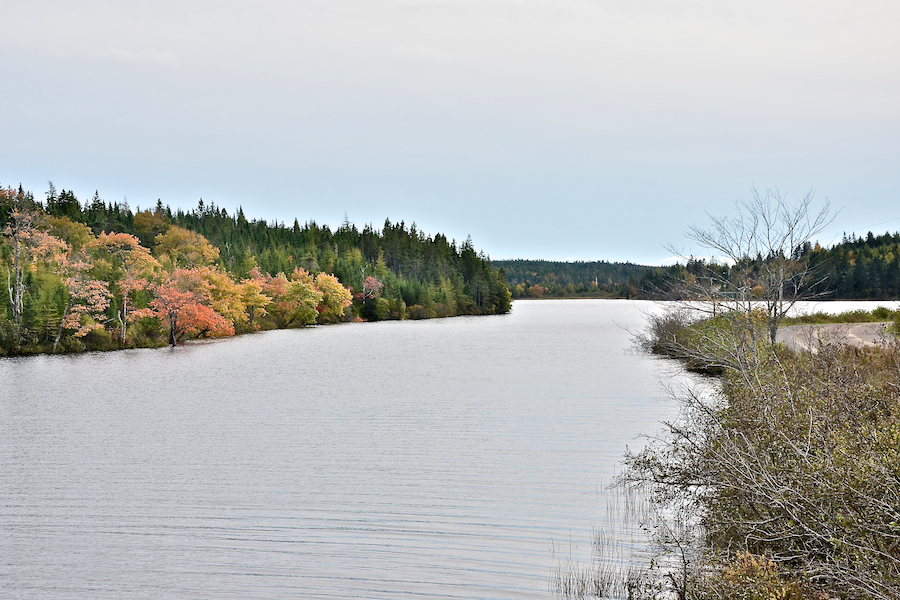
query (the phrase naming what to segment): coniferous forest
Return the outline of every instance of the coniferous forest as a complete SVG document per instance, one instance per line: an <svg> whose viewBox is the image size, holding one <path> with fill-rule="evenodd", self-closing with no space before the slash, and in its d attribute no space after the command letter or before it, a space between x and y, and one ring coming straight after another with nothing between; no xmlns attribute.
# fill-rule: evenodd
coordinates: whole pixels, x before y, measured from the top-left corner
<svg viewBox="0 0 900 600"><path fill-rule="evenodd" d="M513 298L612 298L667 299L672 297L671 284L714 274L715 278L729 277L729 267L721 265L715 265L699 259L688 259L683 263L662 267L600 261L561 262L538 260L509 260L493 261L492 265L503 269ZM844 236L841 242L830 248L809 244L795 250L793 259L807 261L820 283L817 287L822 299L900 300L900 233L887 233L877 236L870 232L865 236Z"/></svg>
<svg viewBox="0 0 900 600"><path fill-rule="evenodd" d="M819 299L862 300L900 300L900 233L887 233L877 237L870 231L866 236L845 236L841 242L829 248L809 243L794 250L791 260L808 264L813 279L818 282L813 290ZM691 259L682 264L646 270L640 282L641 298L671 298L670 282L680 282L711 275L716 279L734 277L727 266L710 264L705 261ZM746 284L752 288L757 282L750 281ZM763 263L762 257L755 257L757 262ZM753 272L742 268L741 273Z"/></svg>
<svg viewBox="0 0 900 600"><path fill-rule="evenodd" d="M612 263L604 261L589 261L559 262L540 260L504 260L493 261L493 265L505 271L511 293L513 298L565 297L614 298L635 298L640 296L640 282L658 269L631 263Z"/></svg>
<svg viewBox="0 0 900 600"><path fill-rule="evenodd" d="M225 336L261 330L354 320L418 319L450 316L507 313L512 305L504 274L473 248L471 238L459 244L441 234L427 235L412 224L385 222L380 231L368 224L361 230L346 220L336 231L312 222L287 224L247 218L240 208L235 214L201 200L193 211L175 210L159 201L153 208L132 211L126 203L106 202L97 194L83 202L72 191L58 190L51 183L42 202L20 187L0 189L0 226L2 233L0 280L8 296L0 313L0 353L70 352L175 344L188 339Z"/></svg>

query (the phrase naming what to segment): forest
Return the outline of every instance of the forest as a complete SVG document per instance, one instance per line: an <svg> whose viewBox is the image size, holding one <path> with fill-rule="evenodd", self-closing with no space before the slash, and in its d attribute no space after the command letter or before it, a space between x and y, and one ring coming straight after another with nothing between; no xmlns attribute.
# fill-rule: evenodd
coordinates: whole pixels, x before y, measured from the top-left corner
<svg viewBox="0 0 900 600"><path fill-rule="evenodd" d="M827 250L817 246L812 248L810 258L825 278L835 297L843 299L897 299L900 294L900 233L886 233L877 237L870 232L864 237L844 236L842 242Z"/></svg>
<svg viewBox="0 0 900 600"><path fill-rule="evenodd" d="M617 298L662 299L671 297L673 281L678 287L686 279L711 276L716 279L729 276L729 268L699 259L690 258L683 262L665 267L648 266L631 263L612 263L604 261L581 261L567 262L536 260L512 260L492 261L493 265L504 270L512 298ZM823 299L896 300L900 295L900 233L887 233L877 236L870 232L865 236L844 235L842 241L827 249L818 244L807 243L794 251L793 258L807 260L819 279Z"/></svg>
<svg viewBox="0 0 900 600"><path fill-rule="evenodd" d="M658 269L631 263L612 263L604 261L586 261L560 262L540 260L503 260L492 262L494 266L502 268L505 272L513 299L526 298L575 298L579 297L600 298L635 298L640 296L642 280Z"/></svg>
<svg viewBox="0 0 900 600"><path fill-rule="evenodd" d="M816 282L813 291L815 296L822 299L861 300L897 300L900 295L900 233L887 233L877 236L870 232L865 236L844 236L841 242L827 249L816 243L808 242L794 249L788 259L808 265L810 274ZM753 272L742 264L738 270L697 259L689 259L683 264L647 269L639 282L640 298L671 298L683 289L683 282L704 279L722 281ZM764 264L763 257L758 256L752 259L748 259L748 263ZM747 285L752 289L757 283L748 280Z"/></svg>
<svg viewBox="0 0 900 600"><path fill-rule="evenodd" d="M296 219L291 226L247 218L240 208L233 214L201 199L194 210L175 210L159 201L152 208L132 211L127 203L107 202L97 195L82 203L71 190L57 190L51 182L42 202L21 188L0 188L0 279L8 297L0 314L0 355L175 345L184 340L228 336L262 330L356 320L419 319L462 315L501 314L510 311L511 299L503 271L493 267L487 257L474 249L471 238L459 244L441 234L429 236L412 224L385 222L380 231L368 224L361 230L345 220L336 231L309 221L301 226Z"/></svg>

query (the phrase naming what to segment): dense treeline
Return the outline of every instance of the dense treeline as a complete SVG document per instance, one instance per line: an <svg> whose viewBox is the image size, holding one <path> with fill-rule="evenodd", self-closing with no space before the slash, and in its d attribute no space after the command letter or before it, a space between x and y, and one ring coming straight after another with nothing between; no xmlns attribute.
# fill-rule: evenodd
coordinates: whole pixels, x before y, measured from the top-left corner
<svg viewBox="0 0 900 600"><path fill-rule="evenodd" d="M492 261L493 266L504 270L512 298L572 298L577 297L610 298L671 299L683 290L682 282L702 279L719 281L732 275L728 266L712 264L704 260L691 258L685 262L663 267L601 261L578 261L512 260ZM819 283L823 298L840 299L892 299L900 297L900 233L877 236L870 232L865 237L845 236L841 243L829 248L807 243L795 250L792 259L807 261Z"/></svg>
<svg viewBox="0 0 900 600"><path fill-rule="evenodd" d="M865 237L845 236L841 242L830 248L825 248L807 243L795 250L791 259L808 263L811 275L818 281L817 291L822 293L822 298L873 300L896 299L900 296L900 233L887 233L877 237L870 231ZM711 264L701 259L690 259L686 263L663 267L646 269L639 283L640 298L672 298L673 283L680 289L683 282L705 278L715 280L734 278L727 266ZM748 282L749 290L753 288L755 282ZM763 263L762 257L757 257L756 262Z"/></svg>
<svg viewBox="0 0 900 600"><path fill-rule="evenodd" d="M640 296L641 282L655 272L657 268L628 263L612 263L604 261L585 261L565 262L538 260L506 260L493 262L493 266L504 269L512 298L569 297L616 298L631 298Z"/></svg>
<svg viewBox="0 0 900 600"><path fill-rule="evenodd" d="M812 263L827 280L828 286L835 297L845 299L892 299L900 296L900 233L886 233L877 237L870 231L865 237L845 236L841 243L827 250L816 246L810 250L810 258Z"/></svg>
<svg viewBox="0 0 900 600"><path fill-rule="evenodd" d="M159 201L152 209L132 211L126 203L106 202L96 194L84 204L70 191L57 191L52 183L43 203L21 188L0 190L0 226L3 232L0 259L4 267L0 277L9 297L0 315L0 353L15 353L157 345L197 337L211 337L261 329L356 319L374 320L505 313L510 310L510 295L502 272L493 268L484 253L476 253L470 238L458 245L441 234L429 237L412 225L385 223L381 232L368 225L361 230L346 221L335 231L313 223L286 225L247 219L240 208L235 215L201 200L193 211L173 210Z"/></svg>

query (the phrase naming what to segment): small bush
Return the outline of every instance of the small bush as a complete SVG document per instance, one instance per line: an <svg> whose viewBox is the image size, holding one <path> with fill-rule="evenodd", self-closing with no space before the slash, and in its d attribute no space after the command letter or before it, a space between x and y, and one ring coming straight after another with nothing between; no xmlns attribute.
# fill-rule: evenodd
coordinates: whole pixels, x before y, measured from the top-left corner
<svg viewBox="0 0 900 600"><path fill-rule="evenodd" d="M406 315L408 319L419 320L427 318L425 309L422 305L416 304L407 307Z"/></svg>
<svg viewBox="0 0 900 600"><path fill-rule="evenodd" d="M82 338L83 343L86 350L97 350L104 351L116 349L119 347L118 341L106 330L102 328L98 328L92 330Z"/></svg>
<svg viewBox="0 0 900 600"><path fill-rule="evenodd" d="M166 345L168 341L167 333L160 319L153 317L148 317L135 322L131 326L128 331L128 345L136 347L158 347Z"/></svg>
<svg viewBox="0 0 900 600"><path fill-rule="evenodd" d="M713 562L709 567L706 574L698 576L689 595L695 600L804 600L815 597L809 586L795 576L782 572L772 560L764 556L756 556L744 551L729 559Z"/></svg>

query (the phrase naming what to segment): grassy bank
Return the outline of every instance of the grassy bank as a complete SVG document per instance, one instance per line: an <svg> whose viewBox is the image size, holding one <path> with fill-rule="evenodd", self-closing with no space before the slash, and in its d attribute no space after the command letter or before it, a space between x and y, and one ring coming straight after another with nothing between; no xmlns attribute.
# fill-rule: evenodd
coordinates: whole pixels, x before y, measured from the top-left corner
<svg viewBox="0 0 900 600"><path fill-rule="evenodd" d="M882 305L870 311L862 310L848 311L836 314L825 313L820 311L793 317L787 317L783 320L782 325L821 324L884 322L891 321L897 324L900 320L900 310L890 310Z"/></svg>

